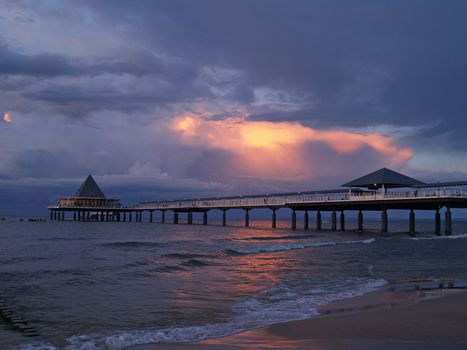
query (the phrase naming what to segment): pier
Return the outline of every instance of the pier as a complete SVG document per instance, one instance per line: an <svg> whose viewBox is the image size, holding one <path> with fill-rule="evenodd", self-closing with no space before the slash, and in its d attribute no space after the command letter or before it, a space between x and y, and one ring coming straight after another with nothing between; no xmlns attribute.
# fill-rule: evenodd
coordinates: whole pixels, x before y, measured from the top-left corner
<svg viewBox="0 0 467 350"><path fill-rule="evenodd" d="M344 184L342 189L271 194L222 197L145 202L129 207L122 207L117 199L107 199L90 175L74 196L60 198L59 203L48 207L50 211L50 219L59 221L67 219L66 215L71 213L73 221L93 221L110 222L142 221L143 213L149 214L149 222L154 222L154 212L161 212L161 223L167 223L165 214L169 211L173 212L172 223L178 225L180 213L186 215L188 224L193 224L193 213L202 213L202 223L207 226L209 212L215 210L222 211L222 226L227 226L227 212L231 209L240 209L244 211L244 224L247 228L250 223L250 213L253 209L266 208L271 210L271 227L276 228L276 210L288 207L291 211L291 230L297 230L297 215L303 215L303 229L322 230L322 212L331 212L331 231L346 231L346 212L357 211L357 231L364 231L364 211L379 211L381 216L380 232L384 233L388 232L388 212L392 210L408 210L408 232L415 234L415 210L433 211L434 217L434 233L441 235L441 210L444 210L444 233L449 236L452 232L452 219L451 208L467 208L467 181L451 182L424 183L389 169L384 168ZM314 217L315 227L310 226L310 215Z"/></svg>

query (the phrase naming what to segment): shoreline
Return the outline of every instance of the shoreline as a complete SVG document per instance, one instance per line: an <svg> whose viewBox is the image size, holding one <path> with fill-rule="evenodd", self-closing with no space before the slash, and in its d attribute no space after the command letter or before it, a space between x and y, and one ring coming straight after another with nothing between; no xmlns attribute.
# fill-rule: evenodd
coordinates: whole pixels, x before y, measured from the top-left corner
<svg viewBox="0 0 467 350"><path fill-rule="evenodd" d="M146 350L221 349L230 350L253 349L284 349L297 350L314 348L322 350L359 349L429 349L467 349L467 333L464 328L467 323L467 291L463 286L459 288L439 288L434 281L413 281L409 283L399 283L386 286L379 290L355 297L337 301L318 307L319 315L306 319L274 324L262 328L244 331L224 337L206 339L195 342L165 343L153 343L126 347L125 350Z"/></svg>

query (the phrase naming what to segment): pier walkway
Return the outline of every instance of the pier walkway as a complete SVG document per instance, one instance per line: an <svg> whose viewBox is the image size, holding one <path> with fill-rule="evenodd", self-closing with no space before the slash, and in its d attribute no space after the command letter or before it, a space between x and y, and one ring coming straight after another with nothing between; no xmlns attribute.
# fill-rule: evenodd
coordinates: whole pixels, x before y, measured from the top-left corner
<svg viewBox="0 0 467 350"><path fill-rule="evenodd" d="M113 200L113 206L98 206L88 200L81 203L70 201L69 197L57 205L49 206L51 220L65 220L65 212L73 212L73 220L82 221L142 221L143 213L149 213L149 223L154 221L154 212L161 211L161 222L166 224L166 211L173 211L172 222L178 225L180 213L186 213L188 225L193 223L193 213L199 212L203 214L203 224L208 224L208 212L212 210L222 210L222 226L227 225L227 210L232 209L242 209L245 213L245 226L249 226L250 210L258 208L268 208L272 211L271 227L276 228L276 211L281 208L289 208L291 212L291 229L297 229L297 212L304 212L304 230L311 229L309 217L311 211L315 213L315 230L322 230L321 212L331 212L331 230L345 230L345 211L358 211L358 220L357 229L363 232L363 211L381 211L381 232L388 232L388 210L409 210L409 232L415 233L415 210L427 210L434 211L435 227L436 234L441 234L441 217L440 210L444 208L444 231L448 236L452 231L451 208L467 208L467 182L442 182L427 184L385 168L343 185L346 189L274 194L223 197L144 202L131 207L123 207ZM337 225L337 213L339 213L339 229Z"/></svg>

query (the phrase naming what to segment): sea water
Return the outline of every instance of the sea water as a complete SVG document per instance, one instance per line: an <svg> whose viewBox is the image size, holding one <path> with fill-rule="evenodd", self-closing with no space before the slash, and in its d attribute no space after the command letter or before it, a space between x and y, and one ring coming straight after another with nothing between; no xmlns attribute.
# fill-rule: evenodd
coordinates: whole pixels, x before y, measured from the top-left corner
<svg viewBox="0 0 467 350"><path fill-rule="evenodd" d="M0 299L39 331L40 337L27 338L0 321L0 349L94 350L121 349L127 346L152 342L192 341L226 335L279 322L317 316L317 306L337 300L367 293L395 281L418 279L467 279L467 221L455 221L453 236L436 237L433 233L433 221L419 221L417 225L418 237L412 237L404 233L381 234L377 232L379 222L365 222L367 228L375 228L374 232L359 234L354 231L342 232L290 230L287 222L279 222L280 229L270 230L270 221L254 221L251 228L241 227L241 222L229 222L237 226L199 225L146 223L50 222L28 222L11 219L0 222ZM407 221L391 220L391 231L407 231ZM350 221L347 226L352 230L357 224Z"/></svg>

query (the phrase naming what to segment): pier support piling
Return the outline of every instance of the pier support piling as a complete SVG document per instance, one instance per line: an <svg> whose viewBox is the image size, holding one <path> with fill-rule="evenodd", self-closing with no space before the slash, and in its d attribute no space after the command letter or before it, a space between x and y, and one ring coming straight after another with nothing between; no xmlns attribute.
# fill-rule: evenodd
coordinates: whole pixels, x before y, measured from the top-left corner
<svg viewBox="0 0 467 350"><path fill-rule="evenodd" d="M173 221L174 224L178 224L178 220L179 218L178 219L178 215L179 217L178 212L174 212Z"/></svg>
<svg viewBox="0 0 467 350"><path fill-rule="evenodd" d="M388 216L387 211L388 210L384 209L381 214L381 232L383 233L387 233L388 231Z"/></svg>
<svg viewBox="0 0 467 350"><path fill-rule="evenodd" d="M272 208L272 228L276 228L277 223L276 212L277 209L276 208Z"/></svg>
<svg viewBox="0 0 467 350"><path fill-rule="evenodd" d="M412 234L416 233L415 232L415 214L413 209L410 210L409 219L409 232Z"/></svg>
<svg viewBox="0 0 467 350"><path fill-rule="evenodd" d="M331 220L331 229L332 231L336 231L337 229L337 216L335 211L332 211Z"/></svg>
<svg viewBox="0 0 467 350"><path fill-rule="evenodd" d="M439 209L437 209L435 215L435 234L439 236L441 232L441 219Z"/></svg>
<svg viewBox="0 0 467 350"><path fill-rule="evenodd" d="M446 208L445 217L445 235L451 235L452 231L451 214L450 206Z"/></svg>
<svg viewBox="0 0 467 350"><path fill-rule="evenodd" d="M358 214L358 218L357 229L359 232L363 232L363 215L362 210L359 210Z"/></svg>
<svg viewBox="0 0 467 350"><path fill-rule="evenodd" d="M153 212L151 209L150 214L150 223L153 223Z"/></svg>
<svg viewBox="0 0 467 350"><path fill-rule="evenodd" d="M304 231L307 231L309 228L309 215L307 210L305 210L304 215Z"/></svg>
<svg viewBox="0 0 467 350"><path fill-rule="evenodd" d="M296 211L294 208L292 211L291 225L291 229L293 230L296 230Z"/></svg>
<svg viewBox="0 0 467 350"><path fill-rule="evenodd" d="M345 231L345 215L343 209L340 214L340 229L341 231Z"/></svg>
<svg viewBox="0 0 467 350"><path fill-rule="evenodd" d="M207 225L208 223L208 213L209 212L205 211L203 213L203 225Z"/></svg>
<svg viewBox="0 0 467 350"><path fill-rule="evenodd" d="M249 227L249 213L250 209L244 209L245 211L245 227Z"/></svg>
<svg viewBox="0 0 467 350"><path fill-rule="evenodd" d="M321 213L318 209L316 216L316 229L317 231L321 231L322 227L322 218Z"/></svg>
<svg viewBox="0 0 467 350"><path fill-rule="evenodd" d="M123 212L123 222L126 222L127 220L126 212Z"/></svg>
<svg viewBox="0 0 467 350"><path fill-rule="evenodd" d="M226 218L227 220L226 215L227 209L222 209L222 226L226 226Z"/></svg>
<svg viewBox="0 0 467 350"><path fill-rule="evenodd" d="M189 211L187 217L188 215L187 221L189 225L193 224L193 212L191 211Z"/></svg>
<svg viewBox="0 0 467 350"><path fill-rule="evenodd" d="M165 221L165 210L163 210L162 213L162 218L161 219L162 223L165 223L166 219Z"/></svg>

